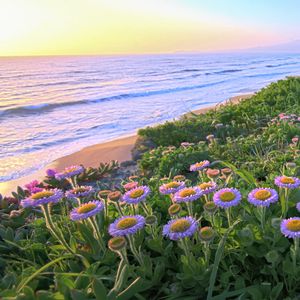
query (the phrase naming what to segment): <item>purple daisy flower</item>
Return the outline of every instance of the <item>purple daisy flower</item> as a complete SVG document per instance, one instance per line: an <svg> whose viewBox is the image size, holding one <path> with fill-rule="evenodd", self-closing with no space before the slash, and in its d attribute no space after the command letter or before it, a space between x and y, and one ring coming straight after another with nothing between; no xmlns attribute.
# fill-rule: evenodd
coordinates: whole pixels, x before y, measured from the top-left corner
<svg viewBox="0 0 300 300"><path fill-rule="evenodd" d="M21 204L24 208L29 207L34 207L50 203L56 203L62 199L63 197L63 193L61 190L57 189L53 189L49 190L45 190L38 192L35 193L29 196L28 198L21 200Z"/></svg>
<svg viewBox="0 0 300 300"><path fill-rule="evenodd" d="M300 217L295 217L291 218L282 220L281 225L281 231L283 235L289 238L300 238Z"/></svg>
<svg viewBox="0 0 300 300"><path fill-rule="evenodd" d="M296 208L300 213L300 202L298 202L296 206Z"/></svg>
<svg viewBox="0 0 300 300"><path fill-rule="evenodd" d="M214 182L204 182L198 185L198 186L201 190L203 195L206 195L211 193L215 191L216 191L217 187L217 184Z"/></svg>
<svg viewBox="0 0 300 300"><path fill-rule="evenodd" d="M194 234L198 227L198 225L197 221L193 218L189 216L181 218L172 220L167 223L163 228L163 235L168 237L172 240L177 240L192 236Z"/></svg>
<svg viewBox="0 0 300 300"><path fill-rule="evenodd" d="M200 198L203 194L200 188L196 187L187 187L185 188L184 188L175 193L174 198L174 202L178 203L185 202L191 202L196 200Z"/></svg>
<svg viewBox="0 0 300 300"><path fill-rule="evenodd" d="M207 160L203 160L205 161L198 162L194 164L193 163L190 167L190 171L200 171L206 168L210 165L210 162Z"/></svg>
<svg viewBox="0 0 300 300"><path fill-rule="evenodd" d="M104 206L102 202L97 200L93 200L95 201L90 201L86 203L82 204L78 207L73 209L70 214L70 219L73 221L81 220L82 219L86 219L95 215L100 212L104 209Z"/></svg>
<svg viewBox="0 0 300 300"><path fill-rule="evenodd" d="M72 199L77 198L86 197L93 193L93 191L94 191L92 186L82 186L66 191L66 193L65 194L67 198Z"/></svg>
<svg viewBox="0 0 300 300"><path fill-rule="evenodd" d="M84 171L84 168L81 166L71 166L66 168L61 172L59 172L55 174L55 178L58 180L60 180L67 179L80 174Z"/></svg>
<svg viewBox="0 0 300 300"><path fill-rule="evenodd" d="M216 205L222 208L227 208L229 207L238 205L242 198L242 196L240 192L237 189L233 188L223 188L215 193L213 197L213 200Z"/></svg>
<svg viewBox="0 0 300 300"><path fill-rule="evenodd" d="M274 181L275 185L276 185L281 188L285 188L294 189L299 187L300 185L300 179L296 177L281 176L277 176Z"/></svg>
<svg viewBox="0 0 300 300"><path fill-rule="evenodd" d="M47 169L46 171L46 175L49 177L55 177L55 176L57 173L58 172L54 169Z"/></svg>
<svg viewBox="0 0 300 300"><path fill-rule="evenodd" d="M116 236L122 236L135 234L138 230L142 229L145 225L145 219L143 216L139 215L135 215L131 216L124 216L115 220L114 222L109 225L109 229L108 230L110 235L115 237Z"/></svg>
<svg viewBox="0 0 300 300"><path fill-rule="evenodd" d="M142 201L145 201L147 196L151 193L150 188L147 186L140 186L126 192L123 196L123 201L129 204L136 204Z"/></svg>
<svg viewBox="0 0 300 300"><path fill-rule="evenodd" d="M271 203L274 203L278 201L278 194L274 189L268 188L257 188L253 190L248 194L248 201L252 204L256 206L262 206L266 207L270 206Z"/></svg>
<svg viewBox="0 0 300 300"><path fill-rule="evenodd" d="M181 181L171 181L173 182L166 183L160 186L159 189L160 193L163 194L173 194L184 188L185 188L185 182Z"/></svg>

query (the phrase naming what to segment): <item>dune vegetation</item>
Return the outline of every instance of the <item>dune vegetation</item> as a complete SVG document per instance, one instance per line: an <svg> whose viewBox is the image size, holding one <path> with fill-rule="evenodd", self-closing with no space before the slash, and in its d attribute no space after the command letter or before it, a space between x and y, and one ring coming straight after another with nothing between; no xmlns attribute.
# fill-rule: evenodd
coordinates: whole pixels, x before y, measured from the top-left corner
<svg viewBox="0 0 300 300"><path fill-rule="evenodd" d="M252 97L237 104L227 104L202 115L190 115L175 121L139 130L139 136L156 144L155 148L145 152L138 162L138 171L118 184L112 179L117 166L114 162L95 169L73 166L62 171L48 170L44 182L32 182L9 197L1 197L0 224L0 299L95 299L99 300L212 299L299 299L300 291L300 147L300 78L288 78L267 86Z"/></svg>

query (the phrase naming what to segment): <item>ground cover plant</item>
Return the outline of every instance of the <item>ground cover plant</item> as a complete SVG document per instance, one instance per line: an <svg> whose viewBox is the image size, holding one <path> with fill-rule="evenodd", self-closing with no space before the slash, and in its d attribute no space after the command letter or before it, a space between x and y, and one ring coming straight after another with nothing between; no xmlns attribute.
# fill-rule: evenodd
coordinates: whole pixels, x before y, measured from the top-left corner
<svg viewBox="0 0 300 300"><path fill-rule="evenodd" d="M299 147L300 123L300 79L290 78L268 86L251 99L236 105L229 105L203 116L196 116L153 128L146 129L140 133L153 141L158 147L142 155L136 176L124 178L121 184L110 184L109 175L118 167L116 163L95 169L85 169L81 166L73 166L60 172L50 169L44 182L33 182L10 197L1 197L0 254L0 296L5 299L222 299L300 299L300 258L299 249L300 227L300 181L299 177L300 155Z"/></svg>

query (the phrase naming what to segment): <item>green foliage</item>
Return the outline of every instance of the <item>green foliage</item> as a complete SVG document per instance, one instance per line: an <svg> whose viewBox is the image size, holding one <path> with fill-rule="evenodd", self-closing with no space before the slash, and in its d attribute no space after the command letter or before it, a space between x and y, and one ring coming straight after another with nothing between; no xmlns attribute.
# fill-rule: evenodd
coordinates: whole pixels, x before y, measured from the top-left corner
<svg viewBox="0 0 300 300"><path fill-rule="evenodd" d="M300 257L295 251L293 241L286 238L280 232L281 211L280 202L273 204L266 210L264 227L262 224L263 213L246 200L247 194L257 186L274 187L273 178L280 174L299 176L300 157L299 144L291 141L293 137L300 136L299 122L279 121L277 115L282 112L300 114L300 79L291 78L269 86L250 99L236 105L224 106L205 115L188 117L151 128L140 130L140 134L156 143L158 147L144 154L139 163L139 184L150 186L151 194L146 200L147 210L157 218L156 224L149 224L134 236L135 250L127 239L126 254L110 251L106 246L109 240L108 227L119 215L119 208L126 215L137 213L146 216L145 207L139 205L134 208L129 205L118 206L104 197L108 207L92 222L87 221L74 222L69 219L69 211L78 204L65 198L58 203L48 207L54 227L54 235L49 228L49 220L40 207L23 209L17 203L29 195L28 191L19 188L12 198L0 196L0 299L99 299L103 300L154 299L210 299L214 300L233 299L297 299L300 292ZM215 179L219 187L228 186L238 188L243 195L242 203L231 210L232 226L228 224L227 216L223 209L218 209L213 216L204 210L204 196L193 204L193 213L200 223L200 227L212 226L216 233L213 240L208 243L201 241L198 233L183 243L172 241L162 236L162 228L170 219L168 208L172 203L170 197L159 193L159 186L177 174L186 175L186 186L194 186L210 179L203 172L201 180L195 172L189 172L189 165L206 159L211 161L211 167L220 169L228 166L233 171L231 175ZM99 186L104 186L101 178L117 169L116 162L101 165L96 169L89 169L73 180L74 185L97 180ZM299 201L300 193L297 189L288 193L288 217L298 215L294 205ZM48 177L43 183L67 191L70 187L68 181L62 182ZM183 203L179 217L186 216L189 210ZM97 197L98 190L90 197L81 200L86 202ZM205 140L209 133L216 137L209 141ZM189 142L195 145L180 146L181 142ZM102 251L100 237L106 245ZM121 192L125 192L121 186L116 186ZM213 200L210 193L207 200Z"/></svg>

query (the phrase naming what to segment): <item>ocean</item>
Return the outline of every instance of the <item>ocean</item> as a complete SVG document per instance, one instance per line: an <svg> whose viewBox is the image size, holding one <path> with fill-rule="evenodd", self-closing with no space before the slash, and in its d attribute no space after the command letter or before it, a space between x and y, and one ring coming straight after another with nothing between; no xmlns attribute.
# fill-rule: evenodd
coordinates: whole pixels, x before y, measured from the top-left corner
<svg viewBox="0 0 300 300"><path fill-rule="evenodd" d="M256 91L268 84L290 75L300 75L300 54L228 54L193 54L114 56L77 56L0 58L0 182L12 180L32 173L56 159L79 150L87 146L135 133L139 128L174 119L186 112L223 101L232 96Z"/></svg>

